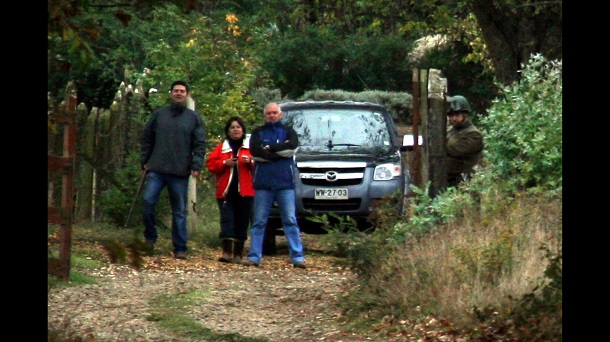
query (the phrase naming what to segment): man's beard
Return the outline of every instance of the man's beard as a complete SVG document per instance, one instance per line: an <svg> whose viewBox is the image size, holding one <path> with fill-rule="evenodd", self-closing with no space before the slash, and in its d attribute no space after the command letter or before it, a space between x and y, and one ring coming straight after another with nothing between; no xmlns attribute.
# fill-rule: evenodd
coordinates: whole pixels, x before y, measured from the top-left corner
<svg viewBox="0 0 610 342"><path fill-rule="evenodd" d="M171 101L173 102L172 103L170 107L172 111L172 112L176 113L173 115L179 115L177 114L183 113L186 108L186 102L181 102L183 103Z"/></svg>
<svg viewBox="0 0 610 342"><path fill-rule="evenodd" d="M172 105L178 107L186 107L186 101L180 102L178 102L174 100L172 100Z"/></svg>

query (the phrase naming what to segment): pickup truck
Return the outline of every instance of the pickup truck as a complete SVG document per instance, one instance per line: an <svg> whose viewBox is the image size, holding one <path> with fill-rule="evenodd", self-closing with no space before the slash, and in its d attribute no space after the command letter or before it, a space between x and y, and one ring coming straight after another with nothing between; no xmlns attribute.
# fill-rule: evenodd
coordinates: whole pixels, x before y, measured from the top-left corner
<svg viewBox="0 0 610 342"><path fill-rule="evenodd" d="M314 234L327 232L318 225L306 218L313 216L332 213L342 216L350 216L358 222L358 228L367 228L367 219L373 210L375 201L398 192L403 199L409 188L410 174L401 153L408 149L399 138L396 127L391 114L384 106L368 102L332 101L295 101L279 103L283 113L282 122L293 127L299 136L299 146L295 155L296 205L298 223L302 232ZM264 248L264 253L270 255L275 254L275 236L282 233L279 212L275 204L268 219ZM399 205L399 210L404 210L404 205Z"/></svg>

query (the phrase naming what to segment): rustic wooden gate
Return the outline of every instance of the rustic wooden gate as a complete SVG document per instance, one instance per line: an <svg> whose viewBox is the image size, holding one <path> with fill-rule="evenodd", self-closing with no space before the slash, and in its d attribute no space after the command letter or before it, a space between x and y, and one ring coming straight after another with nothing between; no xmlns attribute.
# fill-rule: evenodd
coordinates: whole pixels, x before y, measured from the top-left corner
<svg viewBox="0 0 610 342"><path fill-rule="evenodd" d="M422 136L424 145L419 149L419 140L415 138L414 143L413 184L421 188L430 182L429 195L434 197L447 186L446 176L446 149L445 145L446 137L446 113L447 79L442 76L442 71L435 69L413 69L413 130L414 136Z"/></svg>
<svg viewBox="0 0 610 342"><path fill-rule="evenodd" d="M48 204L48 224L54 224L59 225L59 257L48 257L48 274L57 275L67 282L70 276L71 242L74 202L74 182L76 150L76 109L77 101L75 84L70 83L66 89L64 103L60 106L49 102L48 124L49 128L50 142L48 149L48 189L49 193ZM55 201L54 188L62 189L59 195L59 201ZM56 139L52 136L58 136L63 139ZM61 151L57 152L58 146Z"/></svg>

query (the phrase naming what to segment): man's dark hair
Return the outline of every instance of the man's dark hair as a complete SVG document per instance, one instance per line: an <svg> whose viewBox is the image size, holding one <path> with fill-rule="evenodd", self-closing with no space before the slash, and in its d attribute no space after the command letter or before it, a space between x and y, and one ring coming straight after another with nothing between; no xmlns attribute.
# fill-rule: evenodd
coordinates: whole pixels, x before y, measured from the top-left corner
<svg viewBox="0 0 610 342"><path fill-rule="evenodd" d="M240 117L234 116L233 116L226 121L224 131L227 138L229 138L229 133L228 135L229 129L233 121L237 121L240 126L241 126L245 137L246 131L247 131L246 126L242 119Z"/></svg>
<svg viewBox="0 0 610 342"><path fill-rule="evenodd" d="M185 81L179 80L172 82L170 89L170 92L173 91L174 87L177 85L183 85L185 88L187 93L189 93L189 88L188 84Z"/></svg>

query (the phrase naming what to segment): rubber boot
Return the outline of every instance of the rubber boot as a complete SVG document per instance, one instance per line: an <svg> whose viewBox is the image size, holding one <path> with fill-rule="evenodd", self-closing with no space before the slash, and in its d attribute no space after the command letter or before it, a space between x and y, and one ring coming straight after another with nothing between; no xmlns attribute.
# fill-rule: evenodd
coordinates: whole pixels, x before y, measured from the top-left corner
<svg viewBox="0 0 610 342"><path fill-rule="evenodd" d="M243 253L245 241L235 240L234 241L234 248L232 258L233 256L233 263L241 264Z"/></svg>
<svg viewBox="0 0 610 342"><path fill-rule="evenodd" d="M231 238L223 238L222 241L222 247L223 255L217 260L221 262L225 262L229 263L233 261L233 252L234 244L235 240Z"/></svg>

